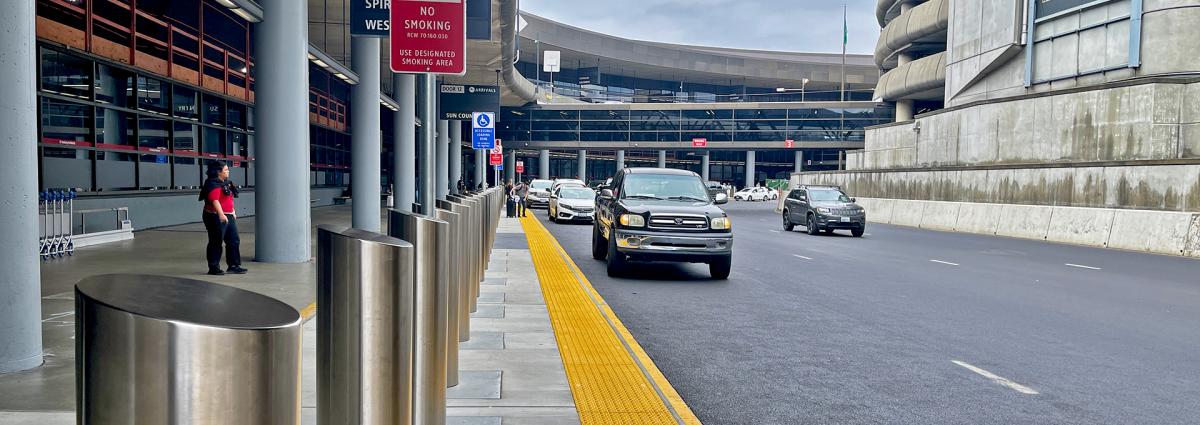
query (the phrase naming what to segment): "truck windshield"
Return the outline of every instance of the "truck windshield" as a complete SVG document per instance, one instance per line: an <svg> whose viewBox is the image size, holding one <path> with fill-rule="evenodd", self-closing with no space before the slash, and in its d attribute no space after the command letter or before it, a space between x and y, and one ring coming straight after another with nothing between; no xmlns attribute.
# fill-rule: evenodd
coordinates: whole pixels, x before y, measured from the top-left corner
<svg viewBox="0 0 1200 425"><path fill-rule="evenodd" d="M827 201L850 202L850 198L840 191L834 190L810 190L810 201L817 202Z"/></svg>
<svg viewBox="0 0 1200 425"><path fill-rule="evenodd" d="M624 198L631 198L664 199L707 202L709 198L708 194L700 179L694 176L682 175L647 174L630 174L625 177L623 185Z"/></svg>

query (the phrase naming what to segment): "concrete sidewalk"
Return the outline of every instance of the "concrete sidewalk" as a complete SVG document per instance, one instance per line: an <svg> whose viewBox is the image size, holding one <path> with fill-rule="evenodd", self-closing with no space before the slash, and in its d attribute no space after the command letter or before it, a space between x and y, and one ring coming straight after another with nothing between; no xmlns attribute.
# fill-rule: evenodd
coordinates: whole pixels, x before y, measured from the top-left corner
<svg viewBox="0 0 1200 425"><path fill-rule="evenodd" d="M134 240L79 250L74 257L43 264L43 329L46 363L42 368L0 376L0 425L66 425L75 423L73 285L86 276L115 273L155 274L211 281L267 294L311 314L311 306L315 301L315 266L312 262L292 265L250 263L254 250L254 217L239 220L248 275L212 277L204 274L203 248L206 237L200 224L196 224L139 232ZM472 339L460 346L460 384L448 390L449 424L562 424L579 422L531 257L518 220L504 218L501 223L486 282L482 283L478 311L471 316ZM303 425L315 425L316 321L304 324L302 393ZM348 226L350 211L347 206L313 209L313 223Z"/></svg>

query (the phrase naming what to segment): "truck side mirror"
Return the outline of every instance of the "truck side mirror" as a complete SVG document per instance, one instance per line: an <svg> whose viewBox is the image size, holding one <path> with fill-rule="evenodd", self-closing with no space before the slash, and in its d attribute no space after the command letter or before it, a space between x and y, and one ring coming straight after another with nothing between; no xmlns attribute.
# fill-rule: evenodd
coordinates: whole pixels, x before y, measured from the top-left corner
<svg viewBox="0 0 1200 425"><path fill-rule="evenodd" d="M728 196L724 193L717 193L715 196L714 203L719 205L728 203Z"/></svg>

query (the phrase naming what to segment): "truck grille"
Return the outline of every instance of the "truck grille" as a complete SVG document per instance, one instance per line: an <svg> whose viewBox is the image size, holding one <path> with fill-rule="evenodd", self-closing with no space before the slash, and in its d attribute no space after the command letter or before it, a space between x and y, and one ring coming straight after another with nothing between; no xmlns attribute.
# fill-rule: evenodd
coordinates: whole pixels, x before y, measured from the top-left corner
<svg viewBox="0 0 1200 425"><path fill-rule="evenodd" d="M691 216L675 216L655 215L650 218L649 227L659 229L682 229L687 230L708 229L708 221L705 217Z"/></svg>

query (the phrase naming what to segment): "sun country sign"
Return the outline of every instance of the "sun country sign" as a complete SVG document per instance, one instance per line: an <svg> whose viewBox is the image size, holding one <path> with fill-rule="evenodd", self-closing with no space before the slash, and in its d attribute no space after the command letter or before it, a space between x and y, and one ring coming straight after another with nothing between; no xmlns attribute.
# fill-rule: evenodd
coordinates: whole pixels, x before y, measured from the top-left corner
<svg viewBox="0 0 1200 425"><path fill-rule="evenodd" d="M391 22L391 33L390 38L391 50L390 67L393 72L404 73L428 73L452 75L462 75L466 74L465 55L466 25L464 0L392 0L390 12Z"/></svg>

